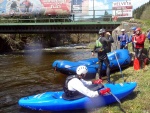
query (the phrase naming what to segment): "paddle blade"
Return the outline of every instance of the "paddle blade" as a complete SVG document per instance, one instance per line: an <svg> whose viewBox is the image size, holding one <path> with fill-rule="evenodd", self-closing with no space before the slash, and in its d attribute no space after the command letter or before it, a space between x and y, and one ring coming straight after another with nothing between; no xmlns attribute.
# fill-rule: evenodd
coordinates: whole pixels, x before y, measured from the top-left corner
<svg viewBox="0 0 150 113"><path fill-rule="evenodd" d="M140 68L139 60L136 58L134 60L134 65L133 63L134 69L135 70L139 70Z"/></svg>

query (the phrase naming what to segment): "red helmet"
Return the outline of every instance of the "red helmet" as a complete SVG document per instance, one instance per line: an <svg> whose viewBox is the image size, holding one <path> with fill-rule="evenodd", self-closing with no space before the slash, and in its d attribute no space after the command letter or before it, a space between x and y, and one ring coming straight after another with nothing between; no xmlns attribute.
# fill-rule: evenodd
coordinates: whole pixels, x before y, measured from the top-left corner
<svg viewBox="0 0 150 113"><path fill-rule="evenodd" d="M135 31L141 31L141 28L138 27Z"/></svg>

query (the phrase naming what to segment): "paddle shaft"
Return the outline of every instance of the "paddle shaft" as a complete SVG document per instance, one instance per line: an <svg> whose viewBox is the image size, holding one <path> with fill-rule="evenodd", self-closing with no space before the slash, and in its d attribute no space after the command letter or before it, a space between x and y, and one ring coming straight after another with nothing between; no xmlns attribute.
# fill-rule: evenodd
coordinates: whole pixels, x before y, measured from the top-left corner
<svg viewBox="0 0 150 113"><path fill-rule="evenodd" d="M109 93L116 99L119 104L121 104L121 101L111 92Z"/></svg>
<svg viewBox="0 0 150 113"><path fill-rule="evenodd" d="M118 64L120 71L121 74L124 82L125 82L123 73L122 72L120 64L118 60L116 52L113 47L112 45L112 48L115 54L116 60Z"/></svg>
<svg viewBox="0 0 150 113"><path fill-rule="evenodd" d="M119 63L115 50L114 53L115 51L115 56L120 70L120 72L122 76L124 82L124 77Z"/></svg>
<svg viewBox="0 0 150 113"><path fill-rule="evenodd" d="M117 102L121 105L121 101L111 92L108 94L110 94L115 98ZM102 85L106 88L107 88L103 83Z"/></svg>

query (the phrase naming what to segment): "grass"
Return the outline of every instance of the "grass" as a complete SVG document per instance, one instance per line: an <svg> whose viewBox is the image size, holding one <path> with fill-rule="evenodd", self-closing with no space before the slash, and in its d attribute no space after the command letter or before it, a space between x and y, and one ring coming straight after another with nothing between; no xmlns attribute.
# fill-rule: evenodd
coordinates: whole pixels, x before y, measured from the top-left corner
<svg viewBox="0 0 150 113"><path fill-rule="evenodd" d="M122 70L122 72L124 76L124 80L127 82L134 81L132 82L137 82L137 86L135 90L129 95L120 101L122 102L121 106L119 106L119 103L115 103L101 108L99 109L94 110L92 113L150 113L150 78L150 64L143 69L136 71L133 68L133 66L131 66L127 68ZM121 74L119 70L118 72L112 73L111 76L111 80L115 81L117 83L123 82L123 79ZM150 27L150 21L137 20L135 21L140 21L143 25L142 29L145 33ZM145 44L145 48L148 48L150 46L147 39L146 38ZM131 45L129 45L129 51L131 51Z"/></svg>
<svg viewBox="0 0 150 113"><path fill-rule="evenodd" d="M149 73L150 73L149 68L150 70L150 65L149 65L144 68L144 69L137 71L134 70L132 66L126 69L122 70L123 76L124 74L124 80L127 82L131 82L129 81L136 82L137 82L138 85L137 86L133 93L132 93L122 100L121 99L122 104L123 105L119 106L119 103L112 104L99 109L99 110L92 112L95 113L122 113L150 113L150 95L149 97L150 91L150 81L149 83L150 78ZM122 76L120 72L116 72L111 75L111 80L116 81L114 82L119 83L123 82L123 80Z"/></svg>

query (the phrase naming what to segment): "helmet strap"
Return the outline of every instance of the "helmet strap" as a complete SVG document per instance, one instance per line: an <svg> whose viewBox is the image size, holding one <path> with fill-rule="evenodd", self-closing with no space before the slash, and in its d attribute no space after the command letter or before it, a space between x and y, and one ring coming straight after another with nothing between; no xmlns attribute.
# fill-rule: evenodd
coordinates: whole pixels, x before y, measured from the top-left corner
<svg viewBox="0 0 150 113"><path fill-rule="evenodd" d="M80 79L85 77L85 75L83 74L79 75L77 75L77 78Z"/></svg>

